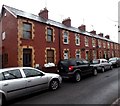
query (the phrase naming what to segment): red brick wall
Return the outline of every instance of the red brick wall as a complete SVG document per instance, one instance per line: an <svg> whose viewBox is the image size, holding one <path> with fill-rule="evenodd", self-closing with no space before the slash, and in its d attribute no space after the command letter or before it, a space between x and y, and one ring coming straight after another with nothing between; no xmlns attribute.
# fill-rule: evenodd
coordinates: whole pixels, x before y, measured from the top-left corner
<svg viewBox="0 0 120 106"><path fill-rule="evenodd" d="M4 32L5 30L6 36L5 40L2 41L3 49L3 54L6 53L8 53L8 64L5 64L4 67L8 67L17 66L17 19L12 15L8 12L6 10L6 16L3 16L2 21L2 32Z"/></svg>

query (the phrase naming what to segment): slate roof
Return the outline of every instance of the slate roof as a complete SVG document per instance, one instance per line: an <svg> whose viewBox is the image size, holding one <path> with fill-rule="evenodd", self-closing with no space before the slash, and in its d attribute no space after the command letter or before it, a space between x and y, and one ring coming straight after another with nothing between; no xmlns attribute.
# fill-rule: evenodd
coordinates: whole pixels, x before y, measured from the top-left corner
<svg viewBox="0 0 120 106"><path fill-rule="evenodd" d="M84 32L80 30L77 28L70 26L72 27L68 27L63 24L59 22L53 21L55 20L49 20L51 19L46 20L39 16L29 13L25 12L21 10L15 9L15 8L4 5L3 5L2 9L6 9L8 11L17 18L19 15L19 17L23 17L29 19L39 22L54 26L56 26L56 27L71 31L78 33L79 33L89 36L97 38L108 41L113 42L113 41L104 37L100 37L99 35L94 35L86 31Z"/></svg>

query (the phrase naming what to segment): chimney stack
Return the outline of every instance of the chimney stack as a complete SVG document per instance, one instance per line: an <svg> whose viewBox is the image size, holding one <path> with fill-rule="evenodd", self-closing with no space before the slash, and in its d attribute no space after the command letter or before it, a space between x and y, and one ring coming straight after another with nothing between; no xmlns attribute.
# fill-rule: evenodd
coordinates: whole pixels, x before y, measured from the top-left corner
<svg viewBox="0 0 120 106"><path fill-rule="evenodd" d="M48 12L47 8L43 8L45 9L40 11L39 16L45 19L48 19Z"/></svg>
<svg viewBox="0 0 120 106"><path fill-rule="evenodd" d="M84 25L82 25L78 27L78 29L85 32L86 30L86 26Z"/></svg>
<svg viewBox="0 0 120 106"><path fill-rule="evenodd" d="M69 16L68 18L63 20L62 23L63 24L69 27L71 27L71 20Z"/></svg>
<svg viewBox="0 0 120 106"><path fill-rule="evenodd" d="M96 31L94 30L89 33L96 35Z"/></svg>
<svg viewBox="0 0 120 106"><path fill-rule="evenodd" d="M97 34L101 37L103 37L103 33L101 33Z"/></svg>
<svg viewBox="0 0 120 106"><path fill-rule="evenodd" d="M105 38L110 39L110 36L108 35L106 35Z"/></svg>

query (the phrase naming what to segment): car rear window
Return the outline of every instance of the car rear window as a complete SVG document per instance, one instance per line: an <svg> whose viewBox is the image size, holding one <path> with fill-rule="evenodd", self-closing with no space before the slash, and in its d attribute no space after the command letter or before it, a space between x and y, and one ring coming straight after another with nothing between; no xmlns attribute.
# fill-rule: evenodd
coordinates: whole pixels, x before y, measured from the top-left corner
<svg viewBox="0 0 120 106"><path fill-rule="evenodd" d="M94 60L93 59L92 64L99 64L100 62L100 60Z"/></svg>

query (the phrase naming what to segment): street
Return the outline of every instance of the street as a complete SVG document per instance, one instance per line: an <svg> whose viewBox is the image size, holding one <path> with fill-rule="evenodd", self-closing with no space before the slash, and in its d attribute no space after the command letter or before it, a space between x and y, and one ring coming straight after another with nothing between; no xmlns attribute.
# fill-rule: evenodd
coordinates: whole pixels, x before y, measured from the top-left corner
<svg viewBox="0 0 120 106"><path fill-rule="evenodd" d="M119 96L118 88L120 88L120 84L118 84L118 80L120 75L120 68L114 68L113 70L109 70L103 73L98 73L98 75L96 76L88 76L82 79L81 82L77 83L69 81L63 81L62 85L61 86L58 90L54 91L50 91L48 90L34 94L24 97L18 99L10 102L9 105L10 106L14 106L17 104L21 104L19 105L26 104L112 104Z"/></svg>

